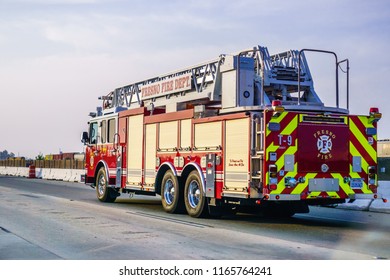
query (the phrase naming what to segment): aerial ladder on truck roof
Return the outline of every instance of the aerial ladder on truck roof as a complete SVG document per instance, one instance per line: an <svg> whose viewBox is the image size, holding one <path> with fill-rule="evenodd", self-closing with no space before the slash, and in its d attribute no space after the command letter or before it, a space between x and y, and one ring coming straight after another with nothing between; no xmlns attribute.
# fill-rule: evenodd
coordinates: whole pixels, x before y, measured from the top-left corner
<svg viewBox="0 0 390 280"><path fill-rule="evenodd" d="M112 113L133 108L147 107L150 112L157 108L164 108L167 113L185 109L189 106L203 105L219 110L220 114L238 111L251 110L261 110L272 105L272 101L279 100L286 109L294 109L316 111L326 111L347 114L348 110L338 107L338 84L336 85L337 107L326 107L315 91L313 81L305 56L304 51L291 50L271 55L266 47L257 46L252 49L243 51L233 55L223 54L217 59L151 78L115 89L106 96L100 97L103 101L103 114ZM340 63L347 61L337 61L336 55L336 82L338 74L337 69ZM317 50L305 49L308 51L319 51Z"/></svg>

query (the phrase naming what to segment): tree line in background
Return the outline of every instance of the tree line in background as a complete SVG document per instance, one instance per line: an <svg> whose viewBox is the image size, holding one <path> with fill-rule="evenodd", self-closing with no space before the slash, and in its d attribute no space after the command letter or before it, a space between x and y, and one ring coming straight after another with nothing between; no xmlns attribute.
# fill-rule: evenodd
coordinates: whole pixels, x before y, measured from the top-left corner
<svg viewBox="0 0 390 280"><path fill-rule="evenodd" d="M15 158L15 154L13 152L9 152L6 150L2 151L0 151L0 160L3 160L11 158ZM35 158L35 160L44 160L45 158L45 156L41 153L39 153Z"/></svg>
<svg viewBox="0 0 390 280"><path fill-rule="evenodd" d="M10 154L7 150L3 150L5 151L0 151L0 160L11 158L14 158L15 156L15 154L11 152Z"/></svg>

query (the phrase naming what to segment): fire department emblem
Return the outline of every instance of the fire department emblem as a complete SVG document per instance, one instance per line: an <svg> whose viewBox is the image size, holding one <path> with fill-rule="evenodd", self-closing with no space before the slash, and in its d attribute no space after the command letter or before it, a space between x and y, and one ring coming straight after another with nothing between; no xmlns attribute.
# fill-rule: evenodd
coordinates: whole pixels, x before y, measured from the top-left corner
<svg viewBox="0 0 390 280"><path fill-rule="evenodd" d="M319 152L319 153L326 154L330 153L332 148L332 141L330 136L328 135L321 135L317 140L317 148Z"/></svg>

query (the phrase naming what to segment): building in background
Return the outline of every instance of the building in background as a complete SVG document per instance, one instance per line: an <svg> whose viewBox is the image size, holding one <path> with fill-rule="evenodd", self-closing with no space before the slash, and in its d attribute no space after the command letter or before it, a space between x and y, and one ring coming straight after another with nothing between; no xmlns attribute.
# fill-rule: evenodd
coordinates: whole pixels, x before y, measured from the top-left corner
<svg viewBox="0 0 390 280"><path fill-rule="evenodd" d="M385 140L380 140L377 142L378 162L378 167L379 171L378 174L379 180L390 180L390 139L383 139Z"/></svg>

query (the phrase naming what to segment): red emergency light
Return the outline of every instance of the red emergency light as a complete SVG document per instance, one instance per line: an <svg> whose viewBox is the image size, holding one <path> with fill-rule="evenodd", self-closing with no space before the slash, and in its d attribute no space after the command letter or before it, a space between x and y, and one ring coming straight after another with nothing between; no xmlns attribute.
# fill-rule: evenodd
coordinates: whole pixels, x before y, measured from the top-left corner
<svg viewBox="0 0 390 280"><path fill-rule="evenodd" d="M272 104L273 107L280 106L282 105L282 102L279 100L274 100L273 99Z"/></svg>
<svg viewBox="0 0 390 280"><path fill-rule="evenodd" d="M282 105L282 101L280 100L273 100L272 103L272 109L275 111L274 115L275 113L278 117L281 112L284 112L284 107Z"/></svg>
<svg viewBox="0 0 390 280"><path fill-rule="evenodd" d="M370 118L374 119L373 120L373 122L375 122L381 119L382 115L382 113L380 113L378 108L376 107L371 107L369 111Z"/></svg>

